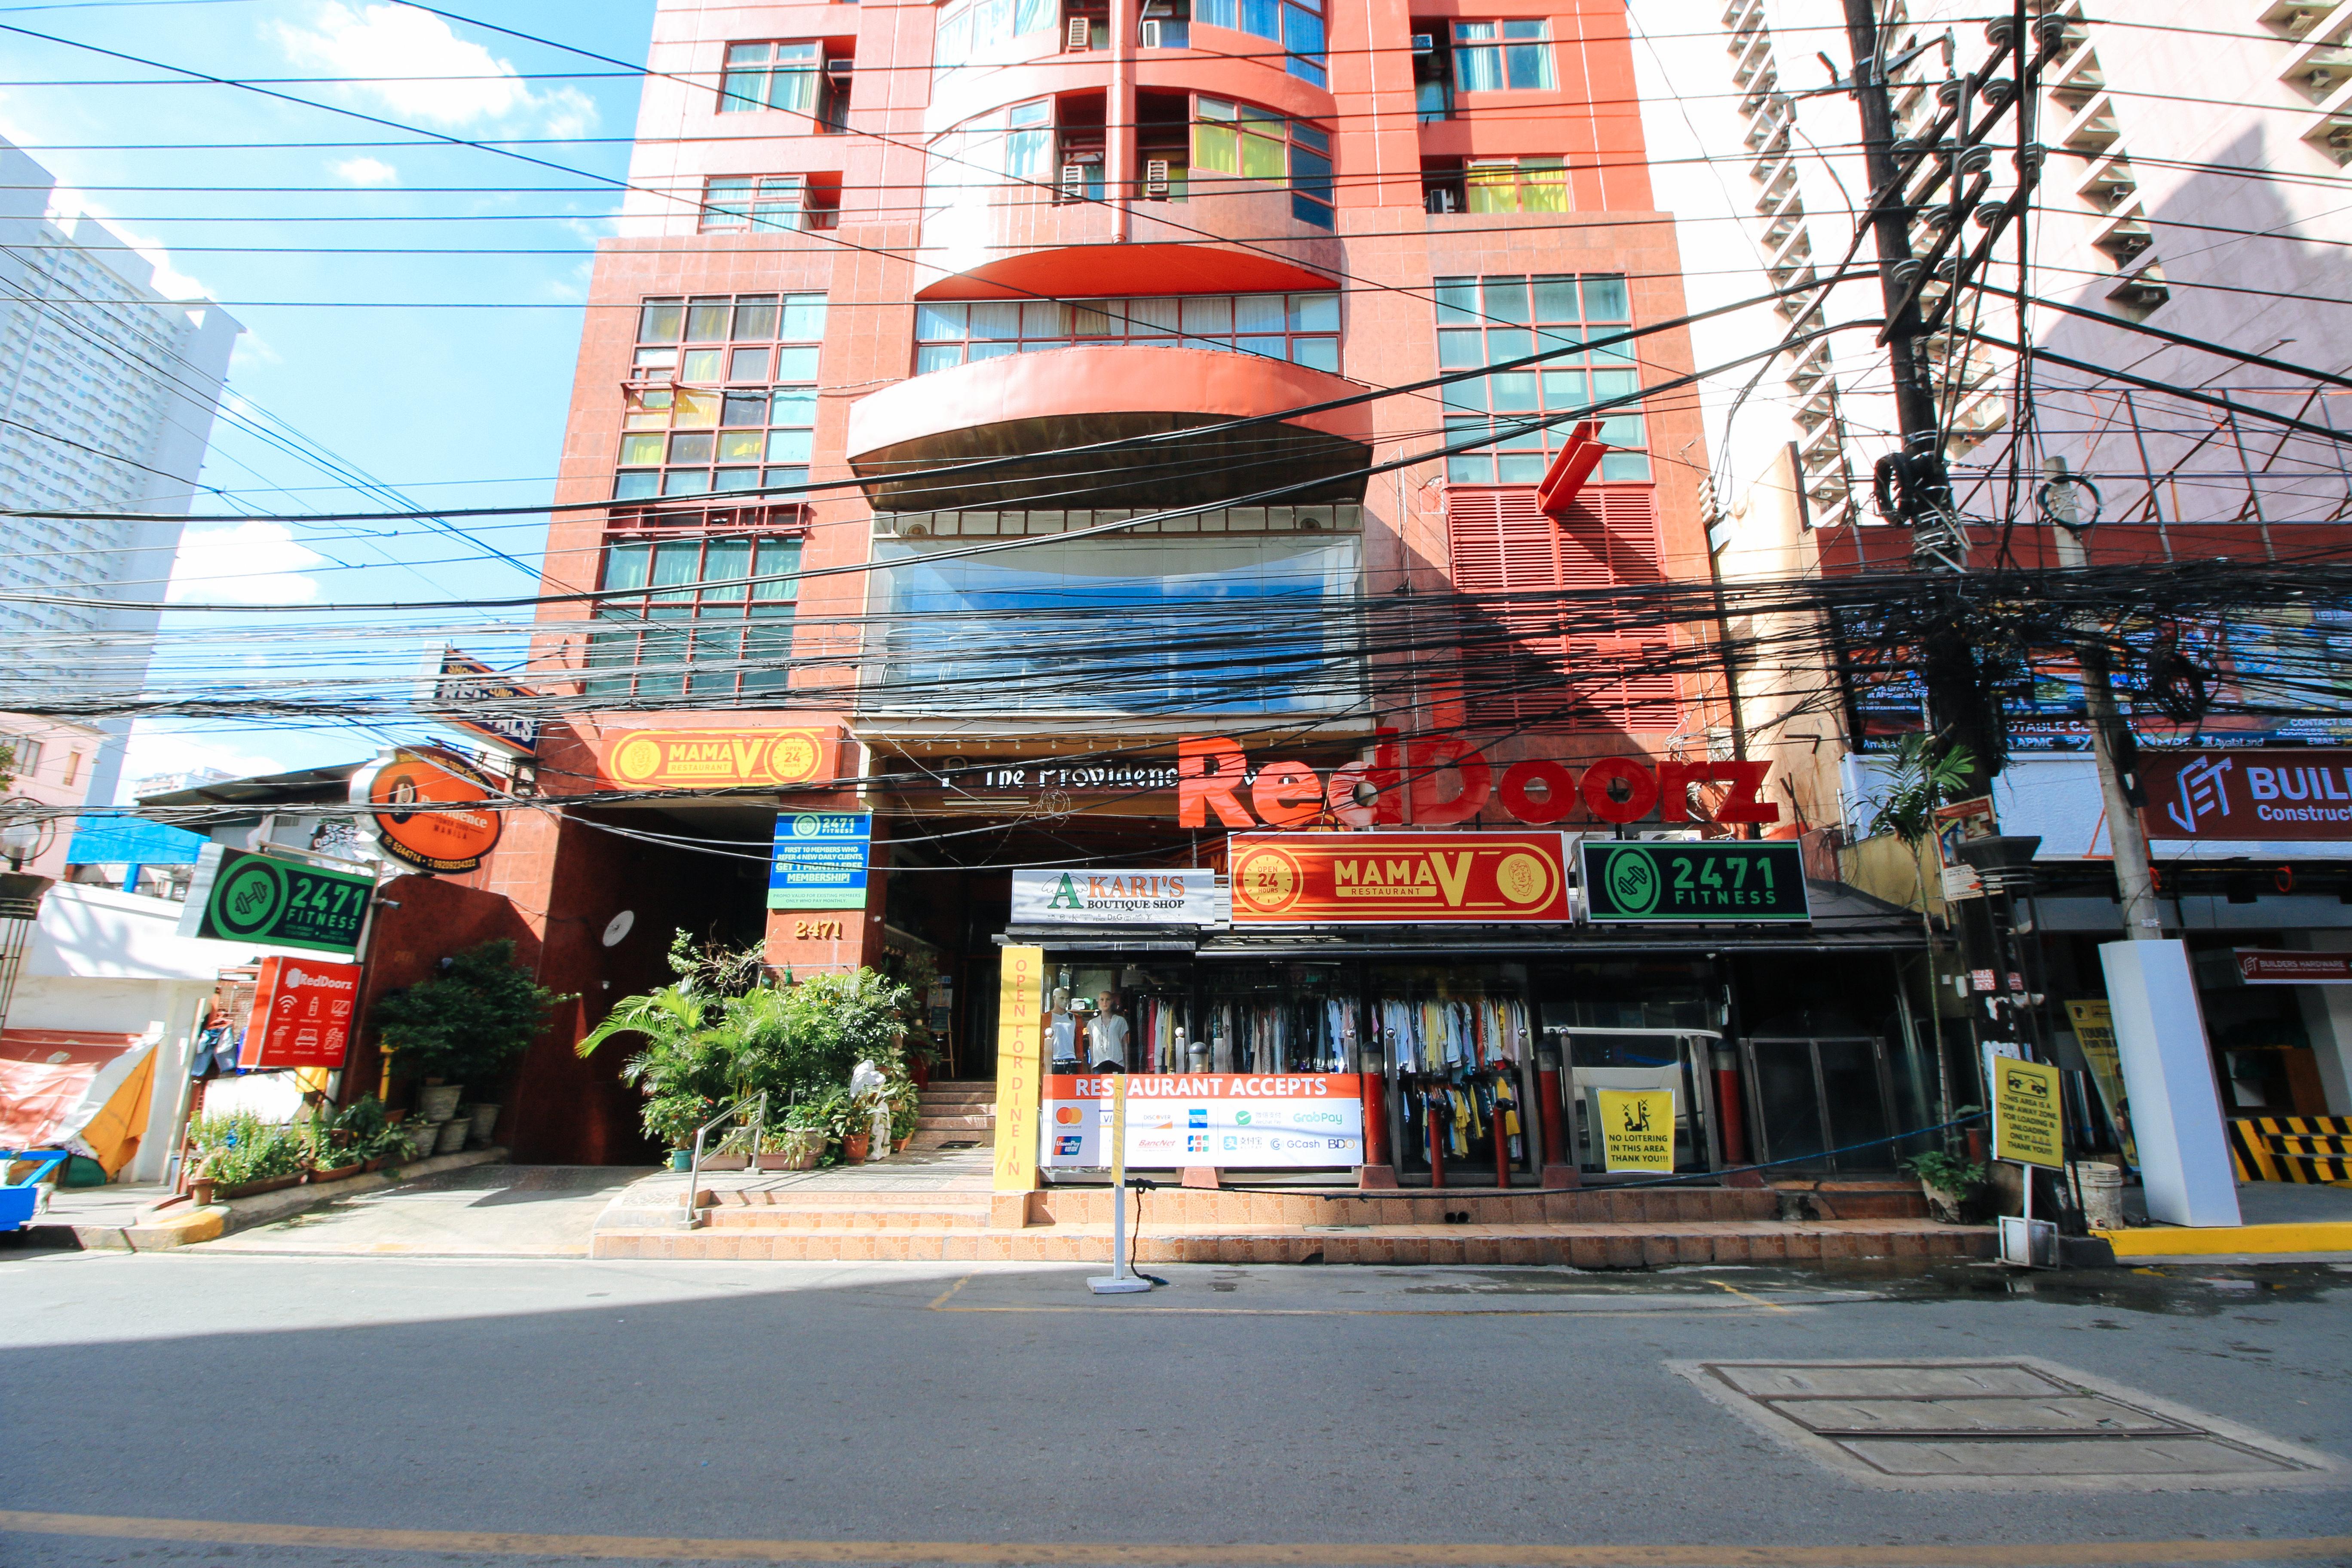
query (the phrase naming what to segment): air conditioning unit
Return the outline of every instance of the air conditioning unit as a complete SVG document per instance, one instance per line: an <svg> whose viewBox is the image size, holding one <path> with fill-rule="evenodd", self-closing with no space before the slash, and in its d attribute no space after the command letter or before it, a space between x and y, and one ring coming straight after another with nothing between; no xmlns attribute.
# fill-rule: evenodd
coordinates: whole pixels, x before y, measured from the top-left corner
<svg viewBox="0 0 2352 1568"><path fill-rule="evenodd" d="M854 58L837 58L826 60L825 74L837 85L846 82L854 71Z"/></svg>
<svg viewBox="0 0 2352 1568"><path fill-rule="evenodd" d="M1088 18L1082 16L1072 16L1067 22L1066 35L1066 51L1085 51L1091 47L1091 24Z"/></svg>
<svg viewBox="0 0 2352 1568"><path fill-rule="evenodd" d="M1164 159L1151 159L1146 161L1145 193L1147 196L1158 199L1167 199L1171 194L1170 162Z"/></svg>
<svg viewBox="0 0 2352 1568"><path fill-rule="evenodd" d="M1430 214L1450 214L1457 211L1455 193L1450 188L1442 187L1426 192L1425 209Z"/></svg>
<svg viewBox="0 0 2352 1568"><path fill-rule="evenodd" d="M1079 163L1066 163L1062 166L1057 194L1059 200L1073 201L1082 199L1085 194L1086 179L1086 165Z"/></svg>
<svg viewBox="0 0 2352 1568"><path fill-rule="evenodd" d="M1145 18L1139 24L1139 47L1156 48L1161 47L1161 21L1158 18Z"/></svg>
<svg viewBox="0 0 2352 1568"><path fill-rule="evenodd" d="M1433 34L1418 33L1412 35L1412 53L1416 56L1424 56L1433 55L1435 51L1435 38Z"/></svg>

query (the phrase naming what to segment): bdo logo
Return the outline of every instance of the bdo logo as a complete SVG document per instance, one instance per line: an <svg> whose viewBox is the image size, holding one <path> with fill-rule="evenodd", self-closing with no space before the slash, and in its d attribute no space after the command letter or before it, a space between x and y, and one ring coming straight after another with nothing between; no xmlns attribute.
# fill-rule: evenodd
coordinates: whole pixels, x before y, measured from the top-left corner
<svg viewBox="0 0 2352 1568"><path fill-rule="evenodd" d="M1621 914L1648 913L1656 904L1662 889L1654 861L1643 850L1627 847L1615 850L1609 858L1603 876L1609 895Z"/></svg>

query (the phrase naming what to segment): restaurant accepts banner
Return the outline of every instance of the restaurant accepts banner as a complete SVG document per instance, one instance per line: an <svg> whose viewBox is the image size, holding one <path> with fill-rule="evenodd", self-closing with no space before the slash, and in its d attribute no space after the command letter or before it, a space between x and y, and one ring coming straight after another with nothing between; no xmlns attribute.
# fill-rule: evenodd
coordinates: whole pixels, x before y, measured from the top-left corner
<svg viewBox="0 0 2352 1568"><path fill-rule="evenodd" d="M1311 923L1560 922L1570 918L1564 841L1559 833L1370 833L1237 836L1231 840L1233 923Z"/></svg>
<svg viewBox="0 0 2352 1568"><path fill-rule="evenodd" d="M1353 1167L1362 1163L1363 1131L1360 1078L1357 1075L1137 1074L1126 1076L1126 1163L1132 1168L1234 1167ZM1049 1077L1040 1138L1040 1163L1050 1168L1108 1168L1111 1102L1108 1076Z"/></svg>

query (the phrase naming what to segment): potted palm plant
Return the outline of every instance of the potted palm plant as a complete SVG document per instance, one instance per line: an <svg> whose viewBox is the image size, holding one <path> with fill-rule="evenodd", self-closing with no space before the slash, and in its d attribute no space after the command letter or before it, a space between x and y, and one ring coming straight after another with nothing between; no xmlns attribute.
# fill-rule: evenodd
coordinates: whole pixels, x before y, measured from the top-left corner
<svg viewBox="0 0 2352 1568"><path fill-rule="evenodd" d="M477 1089L475 1105L495 1107L495 1087L543 1026L550 1008L573 999L539 986L529 970L516 963L514 942L499 938L441 960L434 976L379 998L370 1017L399 1074L420 1080L419 1116L428 1122L448 1121L469 1082Z"/></svg>
<svg viewBox="0 0 2352 1568"><path fill-rule="evenodd" d="M720 1001L677 984L623 999L609 1015L578 1042L575 1052L584 1059L607 1041L626 1034L646 1042L621 1068L621 1078L646 1097L640 1117L646 1132L667 1149L672 1169L686 1170L696 1130L713 1114L733 1089L738 1042L718 1026Z"/></svg>

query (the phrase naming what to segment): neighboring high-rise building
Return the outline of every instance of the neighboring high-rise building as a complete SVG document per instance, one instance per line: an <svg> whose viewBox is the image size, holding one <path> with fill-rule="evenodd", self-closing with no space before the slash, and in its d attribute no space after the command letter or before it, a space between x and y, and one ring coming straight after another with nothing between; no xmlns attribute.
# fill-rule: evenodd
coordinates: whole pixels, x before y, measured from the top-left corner
<svg viewBox="0 0 2352 1568"><path fill-rule="evenodd" d="M1874 236L1854 232L1870 195L1845 6L1837 0L1734 0L1710 6L1633 0L1643 121L1685 251L1711 256L1690 291L1702 307L1785 289L1770 312L1738 311L1693 329L1702 363L1788 346L1767 365L1713 379L1705 400L1718 481L1709 535L1725 576L1917 569L1933 574L2067 566L2072 519L2089 564L2343 561L2351 538L2352 395L2330 381L2352 364L2352 314L2340 281L2352 224L2341 201L2352 130L2352 8L2314 0L2032 0L2022 11L1934 0L1882 0L1875 51L1892 88L1893 143L1928 337L1921 341L1963 539L1922 554L1914 530L1885 526L1873 473L1899 447ZM2125 625L2117 673L2140 747L2166 931L2197 947L2225 1108L2252 1114L2352 1111L2352 1018L2323 994L2242 987L2229 948L2352 946L2352 809L2326 795L2350 754L2352 609L2317 595L2303 605L2235 616L2219 597L2201 614ZM2036 837L2047 995L2101 995L2095 942L2119 933L2107 812L2093 766L2081 669L2065 648L2019 657L1985 637L1973 658L2000 700L2009 763L1991 792L2004 834ZM1865 832L1885 784L1868 754L1922 727L1927 705L1911 648L1880 658L1869 624L1839 626L1852 682L1827 669L1748 672L1741 681L1745 721L1813 728L1810 715L1841 709L1857 749L1845 768L1846 826ZM1847 868L1888 898L1915 900L1915 869L1885 838ZM2039 178L2016 223L2004 216L2024 173ZM1989 267L1955 274L1997 229ZM2021 320L2034 353L2021 364Z"/></svg>
<svg viewBox="0 0 2352 1568"><path fill-rule="evenodd" d="M152 287L153 267L115 234L87 216L69 221L49 216L53 176L20 151L0 142L0 508L168 514L173 520L133 522L68 518L0 517L0 592L110 599L120 605L92 605L0 598L0 627L9 635L11 676L23 692L102 697L137 692L144 679L159 612L145 606L163 601L206 447L239 323L206 300L170 300ZM130 720L101 719L108 739L88 777L88 801L110 804L120 775Z"/></svg>

